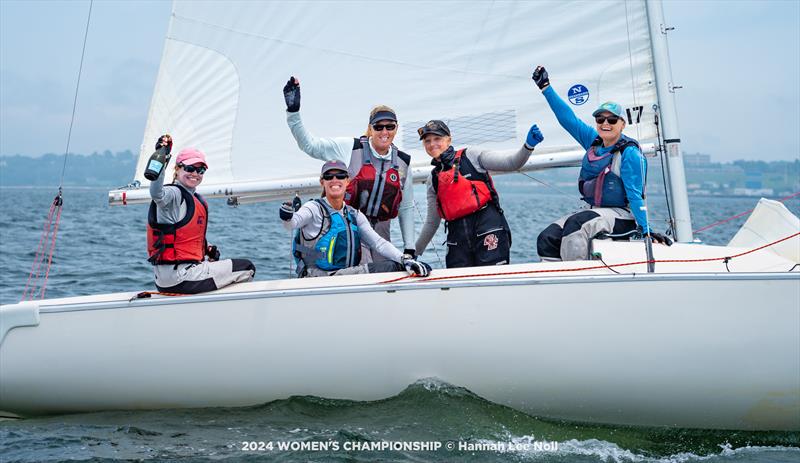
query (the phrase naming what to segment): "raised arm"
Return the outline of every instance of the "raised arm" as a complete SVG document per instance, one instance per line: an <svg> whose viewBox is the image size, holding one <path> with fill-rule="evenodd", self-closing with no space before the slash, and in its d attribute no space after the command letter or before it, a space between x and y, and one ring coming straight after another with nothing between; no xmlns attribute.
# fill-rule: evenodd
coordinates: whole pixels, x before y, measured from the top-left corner
<svg viewBox="0 0 800 463"><path fill-rule="evenodd" d="M180 203L182 197L180 191L174 187L164 189L164 180L167 174L167 169L165 165L157 179L150 182L149 189L151 198L163 214L168 211L167 216L174 216L178 214ZM156 149L161 148L165 144L169 144L171 149L172 143L172 139L167 135L160 137L156 144Z"/></svg>
<svg viewBox="0 0 800 463"><path fill-rule="evenodd" d="M515 152L507 151L496 151L484 150L473 148L468 149L466 153L473 163L486 170L506 172L512 172L518 170L523 167L528 160L535 146L543 140L543 135L535 123L530 129L527 136L525 144Z"/></svg>
<svg viewBox="0 0 800 463"><path fill-rule="evenodd" d="M353 138L349 137L323 138L318 138L309 133L305 128L299 113L300 105L300 91L299 80L292 76L284 87L283 92L287 107L287 123L300 149L310 156L323 161L338 160L348 163L353 144Z"/></svg>
<svg viewBox="0 0 800 463"><path fill-rule="evenodd" d="M535 70L532 77L537 86L542 90L547 102L560 124L584 149L588 149L597 136L596 130L579 119L572 110L557 94L554 89L550 86L548 73L544 67L538 66Z"/></svg>

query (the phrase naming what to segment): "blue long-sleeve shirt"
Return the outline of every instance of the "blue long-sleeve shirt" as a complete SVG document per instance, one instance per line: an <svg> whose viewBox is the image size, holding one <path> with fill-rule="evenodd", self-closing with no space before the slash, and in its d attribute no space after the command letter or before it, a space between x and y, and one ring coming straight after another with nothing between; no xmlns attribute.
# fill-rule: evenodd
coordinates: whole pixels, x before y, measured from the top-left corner
<svg viewBox="0 0 800 463"><path fill-rule="evenodd" d="M621 153L620 174L634 219L641 228L643 233L649 232L646 207L643 199L644 177L646 166L641 152L636 146L629 146ZM596 129L580 120L566 103L556 93L552 86L548 86L543 92L545 98L560 124L584 149L588 150L592 143L598 136ZM612 147L601 146L596 148L597 154L601 156L610 151Z"/></svg>

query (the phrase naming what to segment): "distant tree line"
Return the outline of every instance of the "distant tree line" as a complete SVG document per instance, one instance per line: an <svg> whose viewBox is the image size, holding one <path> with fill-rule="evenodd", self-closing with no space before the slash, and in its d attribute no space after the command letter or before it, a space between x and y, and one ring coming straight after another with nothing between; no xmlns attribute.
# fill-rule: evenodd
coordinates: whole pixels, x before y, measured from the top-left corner
<svg viewBox="0 0 800 463"><path fill-rule="evenodd" d="M106 187L111 188L128 184L133 178L137 158L130 150L114 153L107 150L102 153L93 153L89 155L74 154L70 153L67 158L63 185L78 186ZM58 186L64 164L64 154L45 154L39 157L33 157L18 155L0 157L0 186Z"/></svg>

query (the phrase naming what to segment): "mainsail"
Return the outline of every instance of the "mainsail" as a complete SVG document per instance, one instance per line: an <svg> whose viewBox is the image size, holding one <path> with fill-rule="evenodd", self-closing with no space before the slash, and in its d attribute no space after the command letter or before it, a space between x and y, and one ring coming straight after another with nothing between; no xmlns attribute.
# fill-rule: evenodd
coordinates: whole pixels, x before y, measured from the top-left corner
<svg viewBox="0 0 800 463"><path fill-rule="evenodd" d="M645 1L564 2L560 1L514 2L337 2L327 1L215 2L192 0L175 2L135 175L142 189L110 192L111 204L149 200L143 170L157 137L165 132L173 135L177 149L191 145L206 152L210 167L200 191L211 196L259 196L267 198L305 187L316 187L319 162L301 153L289 131L281 89L291 74L301 79L303 121L315 136L357 136L366 130L369 109L380 103L394 107L401 123L395 144L411 154L417 180L423 179L429 162L415 131L429 118L449 121L455 145L480 145L496 149L517 149L532 123L541 126L545 139L526 169L575 164L583 152L558 124L529 76L535 64L547 65L555 89L585 121L601 101L614 100L626 107L628 122L626 133L646 144L656 142L654 108L657 92Z"/></svg>

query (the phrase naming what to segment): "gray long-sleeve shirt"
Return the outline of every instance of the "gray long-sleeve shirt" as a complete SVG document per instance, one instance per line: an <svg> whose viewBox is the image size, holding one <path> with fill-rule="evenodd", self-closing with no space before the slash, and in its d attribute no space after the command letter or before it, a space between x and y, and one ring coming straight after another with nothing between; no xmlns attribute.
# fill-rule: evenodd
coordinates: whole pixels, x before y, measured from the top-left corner
<svg viewBox="0 0 800 463"><path fill-rule="evenodd" d="M310 156L323 161L340 160L349 164L353 146L354 137L318 138L309 133L304 126L299 112L287 112L287 123L300 149ZM406 249L412 249L414 242L414 213L413 182L409 176L403 186L401 202L398 211L398 217L403 241ZM370 139L370 149L377 158L388 160L391 154L382 155L376 152Z"/></svg>
<svg viewBox="0 0 800 463"><path fill-rule="evenodd" d="M177 223L185 217L187 210L187 205L182 200L182 196L178 187L168 185L165 189L163 184L167 169L164 169L161 174L156 180L151 182L149 188L150 195L157 207L156 213L157 223L168 224L173 224ZM190 193L194 194L195 189L186 188Z"/></svg>
<svg viewBox="0 0 800 463"><path fill-rule="evenodd" d="M467 147L464 154L479 172L484 173L488 171L513 172L523 167L533 151L523 146L515 152L509 150L497 151L484 150L476 147ZM427 185L427 213L425 221L416 242L415 248L418 256L422 254L440 226L442 218L439 214L437 206L437 194L433 187L431 171L426 181Z"/></svg>
<svg viewBox="0 0 800 463"><path fill-rule="evenodd" d="M300 209L294 213L291 220L283 222L284 228L291 230L300 229L304 236L309 237L316 236L321 230L324 214L321 206L314 201L309 201L302 205ZM367 218L362 212L357 211L356 220L356 224L359 230L360 240L372 250L389 259L402 264L402 253L389 242L380 237L371 227ZM334 213L344 214L344 207ZM325 197L321 199L331 206Z"/></svg>

